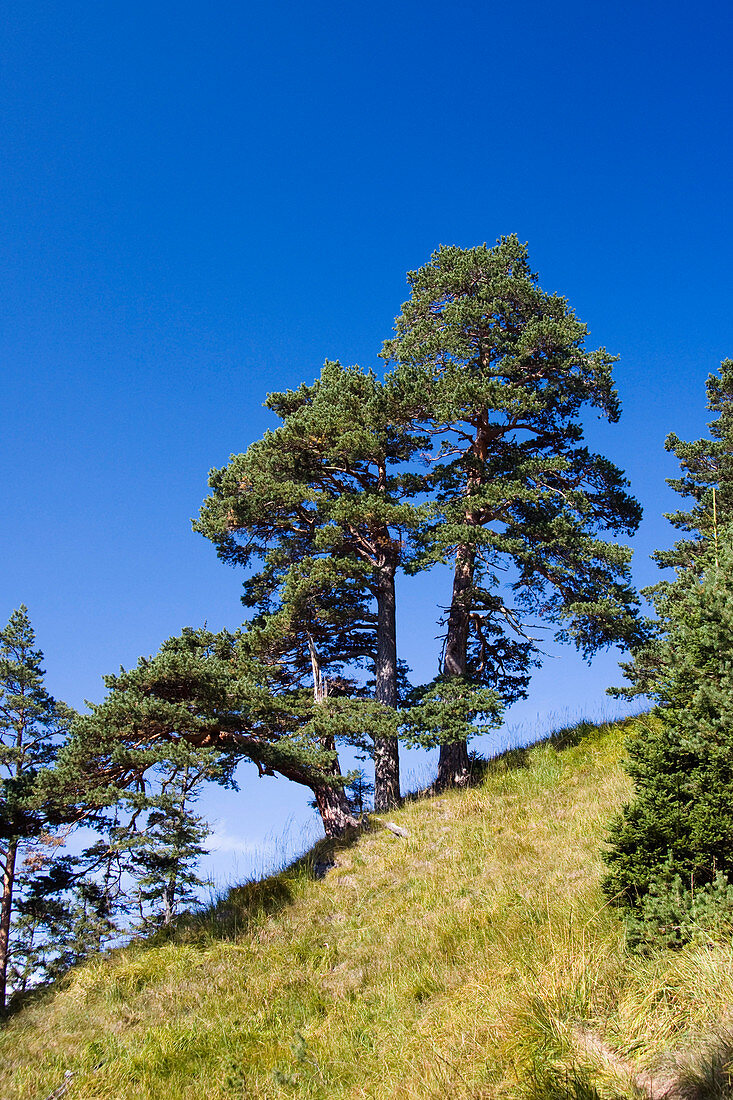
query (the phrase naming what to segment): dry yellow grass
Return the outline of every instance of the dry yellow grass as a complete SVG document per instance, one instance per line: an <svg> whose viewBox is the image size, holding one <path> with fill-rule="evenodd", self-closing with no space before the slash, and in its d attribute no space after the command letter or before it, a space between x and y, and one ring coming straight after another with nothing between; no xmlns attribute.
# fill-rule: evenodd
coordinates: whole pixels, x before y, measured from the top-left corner
<svg viewBox="0 0 733 1100"><path fill-rule="evenodd" d="M586 726L578 744L545 743L492 764L481 788L409 803L391 818L410 833L403 839L378 826L336 852L337 867L315 882L304 864L260 885L236 889L210 917L167 943L141 944L86 964L7 1023L0 1038L0 1095L5 1100L42 1100L72 1071L64 1100L223 1100L230 1097L402 1100L627 1096L638 1095L640 1075L724 1024L733 1001L733 954L727 945L638 960L626 954L622 925L600 895L600 845L609 816L626 795L628 781L619 766L623 729L615 725L598 731Z"/></svg>

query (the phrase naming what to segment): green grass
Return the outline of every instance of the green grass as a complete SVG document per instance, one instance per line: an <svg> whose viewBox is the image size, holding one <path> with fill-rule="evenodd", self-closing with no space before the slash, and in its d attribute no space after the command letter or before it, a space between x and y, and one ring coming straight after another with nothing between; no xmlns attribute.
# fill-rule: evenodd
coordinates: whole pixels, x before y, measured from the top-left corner
<svg viewBox="0 0 733 1100"><path fill-rule="evenodd" d="M396 1100L514 1098L591 1100L654 1095L654 1080L707 1078L725 1084L731 1036L725 1029L733 1003L733 951L725 943L640 958L627 953L622 923L600 894L600 846L609 816L628 794L628 781L619 765L624 732L632 733L634 721L597 728L586 724L531 749L508 754L488 766L481 787L411 802L389 817L410 832L402 839L379 827L332 849L336 867L316 882L307 859L265 882L239 887L171 940L138 944L83 965L8 1021L0 1037L0 1095L5 1100L44 1100L73 1071L64 1100L209 1100L300 1097ZM312 854L311 863L331 851L323 841ZM696 1084L689 1096L721 1095Z"/></svg>

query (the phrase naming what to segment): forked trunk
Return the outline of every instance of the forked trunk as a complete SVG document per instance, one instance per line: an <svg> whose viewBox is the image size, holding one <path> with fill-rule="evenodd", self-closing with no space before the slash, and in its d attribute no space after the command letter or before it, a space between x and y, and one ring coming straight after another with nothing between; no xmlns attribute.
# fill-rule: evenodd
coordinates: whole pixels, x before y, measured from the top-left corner
<svg viewBox="0 0 733 1100"><path fill-rule="evenodd" d="M397 674L395 564L388 564L380 571L377 593L377 627L375 673L375 700L387 707L397 709ZM374 805L377 813L393 809L400 801L399 745L396 737L374 737L375 786Z"/></svg>
<svg viewBox="0 0 733 1100"><path fill-rule="evenodd" d="M3 876L2 891L2 898L0 904L0 1012L4 1013L6 1007L7 975L9 958L10 930L13 891L15 876L15 867L18 843L14 840L9 842L6 854Z"/></svg>
<svg viewBox="0 0 733 1100"><path fill-rule="evenodd" d="M444 673L448 676L465 676L467 667L467 652L475 561L475 552L472 546L464 545L457 550L444 660ZM456 786L466 786L470 779L470 772L466 739L441 745L436 783L436 789L441 790Z"/></svg>

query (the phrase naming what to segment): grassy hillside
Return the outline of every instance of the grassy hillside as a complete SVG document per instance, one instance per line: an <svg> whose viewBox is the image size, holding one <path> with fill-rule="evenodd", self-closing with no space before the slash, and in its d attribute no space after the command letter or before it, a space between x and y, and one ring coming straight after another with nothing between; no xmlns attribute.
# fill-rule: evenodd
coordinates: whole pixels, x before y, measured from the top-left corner
<svg viewBox="0 0 733 1100"><path fill-rule="evenodd" d="M312 858L336 861L323 880L315 880L308 860L263 883L235 889L208 917L168 942L141 944L84 965L9 1021L0 1036L0 1095L5 1100L42 1100L66 1081L65 1100L223 1100L227 1098L457 1098L662 1097L672 1077L709 1071L708 1040L725 1045L724 1027L733 1002L733 953L729 945L706 944L641 960L626 954L622 926L599 893L599 847L610 812L626 797L627 781L619 766L624 732L634 732L632 719L624 726L588 727L492 763L480 788L411 802L388 819L409 833L403 838L380 826L334 851L320 844Z"/></svg>

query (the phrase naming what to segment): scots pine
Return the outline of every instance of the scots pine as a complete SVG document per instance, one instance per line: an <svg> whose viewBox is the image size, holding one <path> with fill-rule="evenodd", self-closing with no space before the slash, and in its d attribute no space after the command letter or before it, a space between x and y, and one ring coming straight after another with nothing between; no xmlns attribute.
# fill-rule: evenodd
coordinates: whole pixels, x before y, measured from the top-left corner
<svg viewBox="0 0 733 1100"><path fill-rule="evenodd" d="M326 644L338 663L367 664L373 676L373 698L385 713L374 731L375 807L380 811L395 805L400 795L398 743L396 733L399 680L396 633L395 574L414 559L414 538L423 514L413 501L425 488L425 478L414 462L425 441L395 406L396 391L386 389L372 372L327 361L317 381L293 391L269 394L266 404L281 419L278 427L210 475L211 492L194 527L214 543L221 559L253 569L245 583L243 602L261 615L276 610L280 600L293 609L286 590L295 572L300 583L310 583L310 604L301 603L300 632L313 634L328 621L335 603L353 609L351 618L342 615L337 630Z"/></svg>
<svg viewBox="0 0 733 1100"><path fill-rule="evenodd" d="M578 320L564 298L543 291L530 267L527 247L512 236L501 238L494 247L440 247L425 266L407 275L411 296L395 321L396 335L385 343L382 354L395 367L385 382L403 416L409 416L414 430L432 437L435 447L430 482L432 500L429 521L420 528L418 566L451 561L453 578L440 677L461 680L469 687L494 690L504 704L524 695L540 650L532 633L533 622L554 624L559 639L572 641L586 657L608 644L637 638L636 596L629 583L630 550L601 536L634 532L642 513L618 467L583 446L582 414L591 407L612 422L619 418L619 404L612 377L613 357L604 350L586 351L587 326ZM445 739L441 749L438 786L468 781L466 738Z"/></svg>

